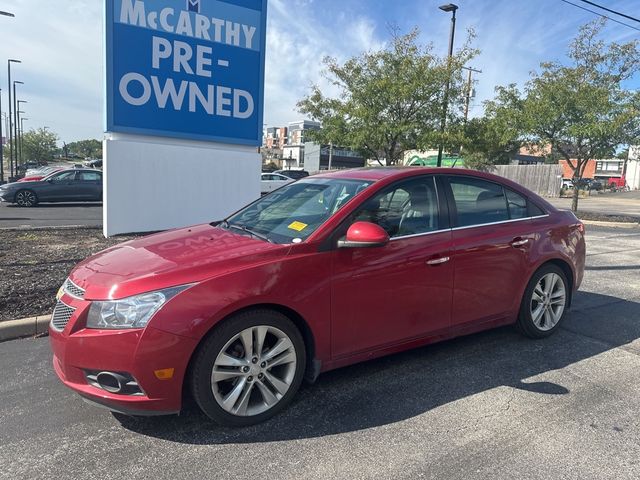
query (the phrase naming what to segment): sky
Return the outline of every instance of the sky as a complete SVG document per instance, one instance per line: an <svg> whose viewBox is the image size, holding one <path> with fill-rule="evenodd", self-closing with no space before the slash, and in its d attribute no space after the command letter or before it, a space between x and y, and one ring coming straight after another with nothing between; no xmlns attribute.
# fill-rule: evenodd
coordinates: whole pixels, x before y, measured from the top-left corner
<svg viewBox="0 0 640 480"><path fill-rule="evenodd" d="M3 112L7 106L7 58L22 59L22 64L12 64L12 80L24 81L25 85L18 85L18 98L29 102L24 104L25 130L47 126L65 142L103 136L103 93L104 89L102 0L0 0L0 11L14 12L15 18L0 16L0 83ZM268 0L268 9L264 123L270 126L280 126L304 117L296 111L296 104L315 82L327 88L327 82L322 76L322 58L329 55L342 61L366 51L383 48L390 38L390 26L397 26L401 32L407 32L416 26L420 29L420 42L432 43L435 51L445 55L447 50L451 15L438 9L443 0ZM557 0L453 0L458 5L455 46L459 47L465 39L467 29L473 28L477 36L473 45L482 52L468 65L483 71L476 75L476 95L472 103L471 116L482 114L482 101L492 98L495 86L513 83L523 85L541 62L551 60L564 61L568 44L581 26L597 16ZM603 37L607 41L624 42L640 38L640 32L609 21ZM633 16L639 12L637 0L597 0L601 4ZM627 83L627 88L640 89L640 74ZM640 23L614 17L639 28ZM572 2L593 9L577 0Z"/></svg>

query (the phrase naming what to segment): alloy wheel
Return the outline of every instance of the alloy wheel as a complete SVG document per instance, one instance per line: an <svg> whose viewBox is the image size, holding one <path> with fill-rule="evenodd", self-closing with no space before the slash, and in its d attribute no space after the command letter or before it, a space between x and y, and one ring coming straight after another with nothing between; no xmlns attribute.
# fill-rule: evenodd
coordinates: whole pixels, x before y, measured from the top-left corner
<svg viewBox="0 0 640 480"><path fill-rule="evenodd" d="M22 190L24 191L19 191L16 195L15 203L19 206L24 207L29 207L34 206L36 202L36 198L33 192L26 190Z"/></svg>
<svg viewBox="0 0 640 480"><path fill-rule="evenodd" d="M552 329L560 320L564 311L566 303L566 288L563 280L557 273L548 273L540 278L533 291L530 306L531 319L536 327L542 331L547 331Z"/></svg>
<svg viewBox="0 0 640 480"><path fill-rule="evenodd" d="M290 389L296 373L297 358L294 344L286 333L272 326L260 325L247 328L234 336L227 342L216 357L211 374L211 386L214 397L219 406L232 415L243 416L251 416L258 415L274 407Z"/></svg>

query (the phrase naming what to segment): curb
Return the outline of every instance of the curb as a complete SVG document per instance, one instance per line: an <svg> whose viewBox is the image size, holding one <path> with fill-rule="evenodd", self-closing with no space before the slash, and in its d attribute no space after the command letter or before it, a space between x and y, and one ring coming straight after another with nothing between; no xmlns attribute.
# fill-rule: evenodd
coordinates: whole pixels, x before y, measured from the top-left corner
<svg viewBox="0 0 640 480"><path fill-rule="evenodd" d="M586 225L618 227L627 228L635 228L640 226L640 222L622 222L608 221L590 220L580 219L580 221Z"/></svg>
<svg viewBox="0 0 640 480"><path fill-rule="evenodd" d="M31 337L47 333L51 315L43 315L16 320L0 321L0 342L26 337Z"/></svg>

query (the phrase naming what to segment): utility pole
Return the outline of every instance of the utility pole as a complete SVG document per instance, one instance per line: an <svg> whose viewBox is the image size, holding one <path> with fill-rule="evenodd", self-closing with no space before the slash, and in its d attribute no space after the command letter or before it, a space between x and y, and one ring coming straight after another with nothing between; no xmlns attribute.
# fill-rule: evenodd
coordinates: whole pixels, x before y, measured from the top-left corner
<svg viewBox="0 0 640 480"><path fill-rule="evenodd" d="M331 141L329 144L329 153L328 166L328 170L331 170L332 164L333 148L333 144Z"/></svg>
<svg viewBox="0 0 640 480"><path fill-rule="evenodd" d="M466 92L465 97L465 105L464 118L465 124L468 119L468 115L472 90L472 72L481 73L483 72L479 69L475 69L470 67L463 67L461 68L468 71L468 75Z"/></svg>

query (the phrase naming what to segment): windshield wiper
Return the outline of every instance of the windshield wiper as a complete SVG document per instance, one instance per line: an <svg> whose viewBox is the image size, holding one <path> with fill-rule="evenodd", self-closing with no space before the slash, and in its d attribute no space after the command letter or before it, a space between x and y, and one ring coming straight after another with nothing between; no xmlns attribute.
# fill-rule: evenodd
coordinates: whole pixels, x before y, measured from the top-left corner
<svg viewBox="0 0 640 480"><path fill-rule="evenodd" d="M225 221L226 227L236 229L245 232L254 237L268 242L271 243L275 243L274 241L269 238L265 235L256 232L248 228L247 226L243 225L239 225L229 224L229 223Z"/></svg>

